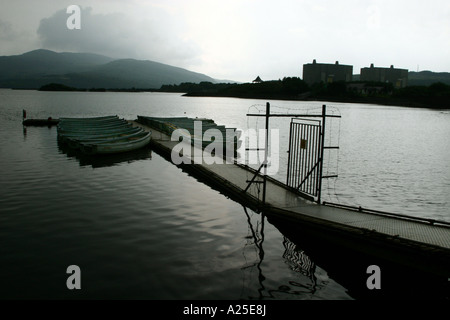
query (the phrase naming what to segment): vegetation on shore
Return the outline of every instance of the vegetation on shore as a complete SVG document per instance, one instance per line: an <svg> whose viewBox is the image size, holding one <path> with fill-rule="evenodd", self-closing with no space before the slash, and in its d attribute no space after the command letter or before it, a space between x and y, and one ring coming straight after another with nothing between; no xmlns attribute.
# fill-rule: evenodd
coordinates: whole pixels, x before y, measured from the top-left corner
<svg viewBox="0 0 450 320"><path fill-rule="evenodd" d="M79 89L55 83L44 85L38 90L45 91L79 91L102 92L110 91L117 92L174 92L183 93L188 96L231 97L242 98L288 100L313 101L326 101L356 103L366 103L387 105L434 108L450 108L450 85L439 82L428 86L410 86L403 88L396 88L390 83L368 82L336 82L327 84L321 83L310 86L298 77L287 77L280 80L241 84L231 83L219 83L205 82L195 83L185 82L178 85L164 85L159 89L148 88L112 89L99 88Z"/></svg>
<svg viewBox="0 0 450 320"><path fill-rule="evenodd" d="M39 89L39 91L78 91L78 89L72 87L57 83L51 83L41 86Z"/></svg>
<svg viewBox="0 0 450 320"><path fill-rule="evenodd" d="M393 83L369 82L336 82L327 84L321 83L310 86L299 78L293 77L280 80L255 83L233 84L215 84L204 82L198 84L186 83L178 85L162 86L160 91L171 92L185 92L187 96L204 96L267 99L313 101L327 101L357 103L366 103L387 105L436 108L450 108L450 85L438 82L428 86L410 86L403 88L394 88Z"/></svg>
<svg viewBox="0 0 450 320"><path fill-rule="evenodd" d="M160 91L157 89L147 89L133 88L135 87L129 88L121 88L123 89L117 88L110 89L102 88L88 88L90 89L82 88L78 88L72 87L57 83L51 83L42 86L37 90L40 91L68 91L91 92L151 92Z"/></svg>

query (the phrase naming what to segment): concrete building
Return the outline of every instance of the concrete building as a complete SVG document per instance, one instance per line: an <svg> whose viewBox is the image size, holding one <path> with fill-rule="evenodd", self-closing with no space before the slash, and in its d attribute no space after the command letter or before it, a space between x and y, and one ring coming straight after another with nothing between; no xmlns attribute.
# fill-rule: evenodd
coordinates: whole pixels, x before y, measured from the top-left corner
<svg viewBox="0 0 450 320"><path fill-rule="evenodd" d="M360 77L360 81L388 82L393 84L395 88L402 88L407 86L408 78L408 69L401 69L395 68L392 64L390 68L375 67L372 63L370 68L364 67L366 68L361 68Z"/></svg>
<svg viewBox="0 0 450 320"><path fill-rule="evenodd" d="M322 82L326 83L330 83L338 81L343 81L347 82L352 81L353 70L353 66L349 65L342 65L337 61L333 64L316 63L316 60L314 59L312 64L303 64L303 80L309 85Z"/></svg>

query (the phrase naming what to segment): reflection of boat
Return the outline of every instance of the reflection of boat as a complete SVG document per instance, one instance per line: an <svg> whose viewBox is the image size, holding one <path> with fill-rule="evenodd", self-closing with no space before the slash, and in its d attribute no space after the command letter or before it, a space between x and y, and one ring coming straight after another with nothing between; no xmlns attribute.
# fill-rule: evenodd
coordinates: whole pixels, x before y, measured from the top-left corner
<svg viewBox="0 0 450 320"><path fill-rule="evenodd" d="M149 144L151 137L151 132L147 132L141 128L134 127L126 120L120 119L116 116L107 116L109 117L86 118L62 118L58 126L58 141L66 144L75 149L80 148L84 153L92 155L95 154L104 154L121 153L135 150L143 147Z"/></svg>
<svg viewBox="0 0 450 320"><path fill-rule="evenodd" d="M23 123L24 126L51 126L56 125L58 124L60 120L58 119L53 119L50 117L47 119L24 119L22 123Z"/></svg>
<svg viewBox="0 0 450 320"><path fill-rule="evenodd" d="M147 160L152 158L152 150L147 146L131 152L103 155L98 155L94 156L85 154L79 149L70 148L67 144L58 143L58 147L61 154L66 154L68 158L73 158L77 160L80 166L90 166L93 168L98 168L119 165L122 163L131 163L137 161L143 160Z"/></svg>
<svg viewBox="0 0 450 320"><path fill-rule="evenodd" d="M116 134L100 135L66 136L66 141L70 147L75 148L80 148L82 144L96 143L104 141L105 142L114 142L128 138L138 136L146 132L141 128L133 128L130 130L124 131Z"/></svg>
<svg viewBox="0 0 450 320"><path fill-rule="evenodd" d="M144 131L138 135L131 135L126 137L111 141L107 139L94 142L81 143L81 149L84 153L89 154L102 154L119 153L131 151L141 148L149 144L151 137L151 132L146 132Z"/></svg>

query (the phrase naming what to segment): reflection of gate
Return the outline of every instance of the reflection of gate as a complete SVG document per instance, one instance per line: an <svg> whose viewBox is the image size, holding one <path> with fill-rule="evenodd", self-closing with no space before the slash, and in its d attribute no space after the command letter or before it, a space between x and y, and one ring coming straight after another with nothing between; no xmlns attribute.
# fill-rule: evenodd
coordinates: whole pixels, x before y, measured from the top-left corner
<svg viewBox="0 0 450 320"><path fill-rule="evenodd" d="M309 120L293 118L290 125L289 152L287 171L287 180L286 184L290 187L304 194L314 197L318 197L320 192L321 185L322 163L323 154L322 124L320 120Z"/></svg>

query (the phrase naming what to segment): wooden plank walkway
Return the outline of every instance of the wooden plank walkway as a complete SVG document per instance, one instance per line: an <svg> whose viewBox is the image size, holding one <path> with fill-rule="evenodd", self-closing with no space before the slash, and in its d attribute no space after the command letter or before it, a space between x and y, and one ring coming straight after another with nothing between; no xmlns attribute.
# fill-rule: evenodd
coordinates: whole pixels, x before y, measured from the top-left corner
<svg viewBox="0 0 450 320"><path fill-rule="evenodd" d="M419 253L438 255L438 261L441 265L441 271L450 276L450 227L446 225L434 225L422 222L366 213L357 211L317 204L304 199L278 182L268 178L267 182L266 203L264 210L275 215L277 219L284 219L289 222L295 222L326 226L331 230L339 230L343 233L349 233L358 238L375 240L387 243L391 246L406 247L419 255ZM215 164L207 164L203 158L194 160L199 164L189 164L183 165L200 176L209 183L224 191L232 197L252 208L260 206L259 200L262 196L257 187L252 187L245 193L248 182L253 176L254 170L250 168L234 163ZM180 142L171 141L169 136L145 125L132 121L133 124L152 131L152 143L166 158L170 158L172 148ZM209 161L224 162L222 158L216 157ZM196 154L193 148L190 155ZM202 151L196 153L202 154Z"/></svg>

